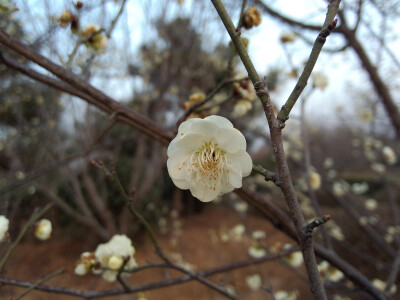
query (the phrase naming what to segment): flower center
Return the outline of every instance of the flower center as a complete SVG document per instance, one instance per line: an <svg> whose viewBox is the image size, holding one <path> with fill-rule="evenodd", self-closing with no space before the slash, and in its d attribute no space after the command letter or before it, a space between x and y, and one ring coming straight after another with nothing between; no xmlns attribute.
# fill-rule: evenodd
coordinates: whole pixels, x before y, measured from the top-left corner
<svg viewBox="0 0 400 300"><path fill-rule="evenodd" d="M226 163L226 159L225 152L219 149L217 145L211 142L208 142L202 147L193 153L190 157L188 163L188 170L191 174L190 175L195 177L196 181L202 181L206 187L215 191L217 187L222 181L222 176L224 172L224 168Z"/></svg>

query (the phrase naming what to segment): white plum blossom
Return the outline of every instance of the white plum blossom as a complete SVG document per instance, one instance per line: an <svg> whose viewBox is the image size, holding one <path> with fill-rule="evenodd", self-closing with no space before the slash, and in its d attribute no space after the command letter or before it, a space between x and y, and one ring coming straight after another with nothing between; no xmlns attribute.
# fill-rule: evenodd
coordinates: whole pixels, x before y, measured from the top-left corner
<svg viewBox="0 0 400 300"><path fill-rule="evenodd" d="M38 222L37 223L35 228L35 232L34 232L37 239L42 240L42 241L47 240L50 238L52 230L52 222L47 219L42 219Z"/></svg>
<svg viewBox="0 0 400 300"><path fill-rule="evenodd" d="M167 165L169 174L176 186L182 189L190 189L193 196L204 202L208 202L215 199L220 195L227 193L242 186L242 178L250 175L252 168L252 161L249 154L246 151L246 141L242 133L233 127L232 123L224 117L212 115L204 119L194 118L183 122L179 127L177 136L172 140L168 148L168 158Z"/></svg>
<svg viewBox="0 0 400 300"><path fill-rule="evenodd" d="M392 148L388 147L390 146L385 146L384 148L383 146L382 152L384 159L387 164L392 165L396 163L397 161L397 157L395 153Z"/></svg>
<svg viewBox="0 0 400 300"><path fill-rule="evenodd" d="M97 263L94 253L90 252L85 252L81 254L80 260L76 267L74 271L76 275L82 276L87 274L92 267Z"/></svg>
<svg viewBox="0 0 400 300"><path fill-rule="evenodd" d="M363 194L367 192L369 188L369 186L367 182L363 182L361 183L353 183L352 187L351 188L353 193L359 195Z"/></svg>
<svg viewBox="0 0 400 300"><path fill-rule="evenodd" d="M255 291L260 289L262 284L261 276L259 274L256 274L246 277L246 281L247 285L251 290Z"/></svg>
<svg viewBox="0 0 400 300"><path fill-rule="evenodd" d="M348 193L351 187L349 183L343 180L338 180L340 181L335 181L332 186L332 188L334 195L339 197L343 196L347 193Z"/></svg>
<svg viewBox="0 0 400 300"><path fill-rule="evenodd" d="M296 300L297 298L298 292L297 290L290 293L289 293L285 291L279 290L281 291L277 291L274 296L276 300Z"/></svg>
<svg viewBox="0 0 400 300"><path fill-rule="evenodd" d="M265 256L267 253L266 249L260 246L251 246L248 250L248 254L253 258L257 258Z"/></svg>
<svg viewBox="0 0 400 300"><path fill-rule="evenodd" d="M383 291L385 290L387 283L377 278L376 278L372 280L372 285L378 289L378 290ZM396 285L394 284L392 284L388 293L392 295L396 293L397 289Z"/></svg>
<svg viewBox="0 0 400 300"><path fill-rule="evenodd" d="M320 188L321 184L321 177L318 172L312 171L310 173L310 185L313 190L318 190Z"/></svg>
<svg viewBox="0 0 400 300"><path fill-rule="evenodd" d="M9 221L4 215L0 215L0 242L2 242L5 238L8 231L9 225Z"/></svg>
<svg viewBox="0 0 400 300"><path fill-rule="evenodd" d="M266 236L266 235L265 231L260 230L257 230L253 231L251 235L253 239L258 240L264 239Z"/></svg>
<svg viewBox="0 0 400 300"><path fill-rule="evenodd" d="M296 251L296 252L291 253L285 260L289 265L295 268L300 267L303 263L303 256L301 252L300 251ZM284 244L283 249L289 249L293 246L290 244Z"/></svg>
<svg viewBox="0 0 400 300"><path fill-rule="evenodd" d="M114 235L109 242L102 244L98 246L95 252L95 257L102 267L111 269L104 271L102 275L105 280L110 281L115 281L118 273L119 268L122 267L124 261L126 261L124 268L129 269L137 266L135 259L133 257L135 250L130 239L124 235ZM122 275L126 275L130 273L122 272Z"/></svg>
<svg viewBox="0 0 400 300"><path fill-rule="evenodd" d="M365 208L368 210L372 211L376 210L378 206L378 202L374 199L367 199L364 203Z"/></svg>

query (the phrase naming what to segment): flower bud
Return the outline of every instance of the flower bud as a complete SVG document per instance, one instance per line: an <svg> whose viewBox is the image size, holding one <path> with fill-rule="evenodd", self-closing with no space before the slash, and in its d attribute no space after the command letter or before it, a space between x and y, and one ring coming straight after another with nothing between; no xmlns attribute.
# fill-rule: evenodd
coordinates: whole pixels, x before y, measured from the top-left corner
<svg viewBox="0 0 400 300"><path fill-rule="evenodd" d="M261 15L257 8L255 7L251 7L247 9L247 10L243 15L242 19L243 25L246 29L250 29L251 28L254 26L258 26L261 22Z"/></svg>
<svg viewBox="0 0 400 300"><path fill-rule="evenodd" d="M46 240L50 238L52 230L52 225L50 221L46 219L42 219L36 224L35 233L36 238L40 239L41 240Z"/></svg>
<svg viewBox="0 0 400 300"><path fill-rule="evenodd" d="M108 263L108 267L113 270L119 270L123 264L124 262L123 258L122 257L113 255L113 256L110 257Z"/></svg>

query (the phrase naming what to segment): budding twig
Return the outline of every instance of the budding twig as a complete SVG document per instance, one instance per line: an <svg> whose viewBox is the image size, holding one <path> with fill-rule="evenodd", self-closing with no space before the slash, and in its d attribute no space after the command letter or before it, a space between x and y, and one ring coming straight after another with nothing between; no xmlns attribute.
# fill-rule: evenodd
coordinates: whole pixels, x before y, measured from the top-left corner
<svg viewBox="0 0 400 300"><path fill-rule="evenodd" d="M330 215L324 215L322 216L317 218L305 226L303 235L305 239L309 239L312 237L313 231L316 228L322 225L331 219Z"/></svg>

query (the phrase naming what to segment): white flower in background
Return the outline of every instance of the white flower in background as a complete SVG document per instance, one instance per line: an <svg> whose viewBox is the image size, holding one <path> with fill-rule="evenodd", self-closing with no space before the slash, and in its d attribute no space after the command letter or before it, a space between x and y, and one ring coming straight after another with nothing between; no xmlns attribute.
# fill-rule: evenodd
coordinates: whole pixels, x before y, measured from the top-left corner
<svg viewBox="0 0 400 300"><path fill-rule="evenodd" d="M234 286L232 285L229 285L225 286L225 289L232 295L236 295L236 291Z"/></svg>
<svg viewBox="0 0 400 300"><path fill-rule="evenodd" d="M360 216L358 219L358 223L362 226L364 226L368 225L368 217L366 216Z"/></svg>
<svg viewBox="0 0 400 300"><path fill-rule="evenodd" d="M233 127L232 123L224 117L216 116L210 116L204 119L193 118L182 123L179 127L177 136L171 142L168 148L168 157L167 165L169 174L176 186L182 189L190 189L193 196L204 202L208 202L213 200L218 196L229 192L242 186L242 178L250 175L252 168L252 161L249 155L246 151L246 141L242 133Z"/></svg>
<svg viewBox="0 0 400 300"><path fill-rule="evenodd" d="M383 174L386 170L386 168L384 164L380 163L377 163L375 162L371 164L371 169L376 172L380 174Z"/></svg>
<svg viewBox="0 0 400 300"><path fill-rule="evenodd" d="M46 240L50 238L52 230L52 222L46 219L42 219L38 222L37 223L35 229L35 233L34 231L36 238L37 238L41 240Z"/></svg>
<svg viewBox="0 0 400 300"><path fill-rule="evenodd" d="M328 77L321 72L313 72L311 75L312 80L313 82L313 86L323 91L328 85Z"/></svg>
<svg viewBox="0 0 400 300"><path fill-rule="evenodd" d="M124 269L129 269L134 267L137 265L135 260L133 257L135 250L130 239L124 235L114 235L109 242L102 244L98 246L95 252L95 256L98 261L102 267L111 269L103 272L103 278L108 281L115 281L118 273L118 270L122 265L125 260L126 262ZM129 275L129 273L122 272L123 275Z"/></svg>
<svg viewBox="0 0 400 300"><path fill-rule="evenodd" d="M328 270L330 266L329 262L328 262L325 260L322 261L317 265L319 273L322 275L326 274L326 273Z"/></svg>
<svg viewBox="0 0 400 300"><path fill-rule="evenodd" d="M249 101L245 99L241 99L243 100L240 100L236 103L234 105L232 116L236 118L236 117L240 117L245 115L252 107L252 103Z"/></svg>
<svg viewBox="0 0 400 300"><path fill-rule="evenodd" d="M237 201L234 205L235 210L240 213L244 213L248 210L248 206L247 202L239 200L240 201Z"/></svg>
<svg viewBox="0 0 400 300"><path fill-rule="evenodd" d="M289 293L285 291L279 290L281 291L277 291L274 295L276 300L297 300L298 291L297 290Z"/></svg>
<svg viewBox="0 0 400 300"><path fill-rule="evenodd" d="M364 203L365 208L368 210L372 211L377 209L378 205L377 201L374 199L367 199Z"/></svg>
<svg viewBox="0 0 400 300"><path fill-rule="evenodd" d="M264 239L266 236L266 235L265 231L260 230L256 230L252 232L252 238L256 240Z"/></svg>
<svg viewBox="0 0 400 300"><path fill-rule="evenodd" d="M284 259L289 265L295 268L300 267L303 263L303 256L301 252L300 251L296 251L296 252L291 253L288 257ZM289 244L284 244L283 249L289 249L294 245Z"/></svg>
<svg viewBox="0 0 400 300"><path fill-rule="evenodd" d="M327 277L330 281L337 282L343 279L344 278L344 274L339 270L336 268L332 267L332 269L327 272Z"/></svg>
<svg viewBox="0 0 400 300"><path fill-rule="evenodd" d="M369 187L368 183L364 182L360 183L354 183L351 188L353 193L360 195L366 193L368 191Z"/></svg>
<svg viewBox="0 0 400 300"><path fill-rule="evenodd" d="M4 215L0 215L0 242L1 242L6 239L5 238L7 235L8 230L9 226L9 221Z"/></svg>
<svg viewBox="0 0 400 300"><path fill-rule="evenodd" d="M259 274L256 274L246 277L246 281L247 285L251 290L256 291L260 289L262 284L261 276Z"/></svg>
<svg viewBox="0 0 400 300"><path fill-rule="evenodd" d="M385 290L386 286L386 282L383 281L377 278L376 278L372 280L372 285L378 289L378 290L383 291ZM392 295L396 293L397 289L396 285L393 284L390 289L389 292Z"/></svg>
<svg viewBox="0 0 400 300"><path fill-rule="evenodd" d="M231 237L236 241L241 241L243 236L245 232L245 226L243 224L239 224L232 228L232 230L230 232Z"/></svg>
<svg viewBox="0 0 400 300"><path fill-rule="evenodd" d="M347 193L348 193L350 189L350 184L343 180L338 180L340 181L335 181L332 186L333 193L338 197L343 196Z"/></svg>
<svg viewBox="0 0 400 300"><path fill-rule="evenodd" d="M92 267L97 263L94 253L90 252L85 252L81 254L80 260L76 267L74 271L76 275L82 276L87 274Z"/></svg>
<svg viewBox="0 0 400 300"><path fill-rule="evenodd" d="M265 256L267 253L266 249L260 246L251 246L248 250L248 254L253 258L257 258Z"/></svg>
<svg viewBox="0 0 400 300"><path fill-rule="evenodd" d="M312 189L314 190L318 190L320 188L321 184L321 177L318 172L312 171L310 173L310 184Z"/></svg>
<svg viewBox="0 0 400 300"><path fill-rule="evenodd" d="M392 165L396 163L397 161L397 157L395 153L392 148L388 147L390 146L385 146L384 148L383 146L382 152L384 159L387 164Z"/></svg>
<svg viewBox="0 0 400 300"><path fill-rule="evenodd" d="M331 157L327 157L324 161L323 164L324 168L328 169L332 168L334 162L332 158Z"/></svg>

